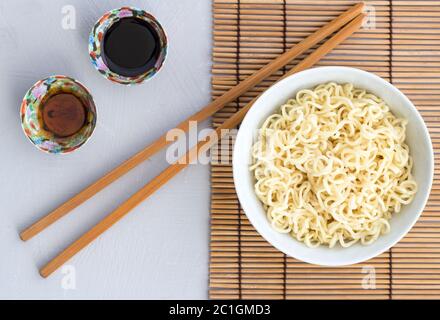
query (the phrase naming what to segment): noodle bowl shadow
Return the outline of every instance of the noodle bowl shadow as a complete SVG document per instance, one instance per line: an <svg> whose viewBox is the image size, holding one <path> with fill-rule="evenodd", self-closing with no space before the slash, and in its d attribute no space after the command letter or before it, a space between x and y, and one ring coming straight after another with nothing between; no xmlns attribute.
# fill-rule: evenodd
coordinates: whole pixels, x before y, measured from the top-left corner
<svg viewBox="0 0 440 320"><path fill-rule="evenodd" d="M415 107L406 96L390 83L375 75L358 69L345 67L320 67L307 70L293 75L277 83L267 90L255 103L242 122L234 145L233 168L234 182L240 202L248 218L257 231L270 243L279 250L291 257L313 264L327 266L339 266L355 264L372 258L388 250L405 236L416 222L424 208L430 193L433 178L434 164L432 145L428 130L421 116ZM382 235L372 244L364 245L357 243L345 249L339 244L332 248L324 245L314 248L308 247L288 234L279 233L273 229L266 216L266 212L254 190L255 179L249 169L252 159L252 147L255 141L255 133L262 125L265 119L279 110L280 106L302 89L309 89L326 82L351 83L357 88L364 89L383 99L388 105L392 113L397 117L408 119L406 130L406 142L410 149L410 154L413 158L414 162L412 173L418 185L418 190L412 202L407 205L403 205L400 213L393 213L390 221L391 229L389 233Z"/></svg>

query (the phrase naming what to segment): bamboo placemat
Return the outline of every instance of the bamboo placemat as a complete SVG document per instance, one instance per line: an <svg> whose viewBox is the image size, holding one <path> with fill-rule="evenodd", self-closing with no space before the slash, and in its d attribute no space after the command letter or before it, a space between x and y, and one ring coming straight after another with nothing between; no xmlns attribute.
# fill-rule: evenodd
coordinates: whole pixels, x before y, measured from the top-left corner
<svg viewBox="0 0 440 320"><path fill-rule="evenodd" d="M279 252L257 234L241 209L234 188L231 162L224 155L221 159L221 150L232 150L233 139L225 140L212 154L222 162L213 162L211 175L212 185L211 216L210 299L440 299L440 185L438 165L440 146L440 1L366 1L371 15L366 27L347 40L321 61L319 65L339 65L356 67L375 73L396 85L414 102L428 125L435 151L435 180L427 207L416 225L407 236L388 252L367 262L347 267L333 268L315 266L297 261ZM271 59L347 9L354 1L347 0L333 1L255 0L213 0L214 22L213 77L213 97L217 97L255 71ZM279 73L223 109L214 116L213 122L216 127L260 92L268 88L282 73ZM375 274L375 285L368 281Z"/></svg>

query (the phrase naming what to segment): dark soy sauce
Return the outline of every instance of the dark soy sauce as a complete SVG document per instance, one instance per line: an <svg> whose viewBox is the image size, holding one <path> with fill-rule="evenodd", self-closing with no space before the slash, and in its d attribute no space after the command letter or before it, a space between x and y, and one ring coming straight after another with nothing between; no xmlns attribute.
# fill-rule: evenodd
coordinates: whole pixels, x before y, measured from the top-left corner
<svg viewBox="0 0 440 320"><path fill-rule="evenodd" d="M133 77L143 74L154 66L160 54L160 40L158 35L154 28L144 20L132 17L124 18L113 24L105 34L103 42L104 52L104 61L110 70L122 76Z"/></svg>

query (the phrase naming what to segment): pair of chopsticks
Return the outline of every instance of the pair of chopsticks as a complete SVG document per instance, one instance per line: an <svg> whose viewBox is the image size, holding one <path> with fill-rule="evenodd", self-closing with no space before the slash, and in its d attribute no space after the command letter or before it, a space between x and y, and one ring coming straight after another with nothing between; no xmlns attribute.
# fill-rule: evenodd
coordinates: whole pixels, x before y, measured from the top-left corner
<svg viewBox="0 0 440 320"><path fill-rule="evenodd" d="M359 29L365 16L362 12L364 4L360 3L355 5L335 19L309 36L305 39L215 100L176 127L188 133L190 121L201 121L205 120L223 107L249 90L266 78L287 65L291 61L324 39L343 27L343 28L292 69L283 76L280 80L295 73L311 67L334 48ZM121 219L144 200L151 195L190 163L197 158L200 151L209 149L213 146L227 134L228 129L232 129L239 124L258 97L257 97L227 120L207 137L205 141L201 141L177 162L171 165L129 198L116 209L75 241L48 263L40 271L41 276L46 277L51 274L81 250ZM20 236L23 241L29 240L94 195L169 144L165 134L141 151L117 167L48 214L21 232Z"/></svg>

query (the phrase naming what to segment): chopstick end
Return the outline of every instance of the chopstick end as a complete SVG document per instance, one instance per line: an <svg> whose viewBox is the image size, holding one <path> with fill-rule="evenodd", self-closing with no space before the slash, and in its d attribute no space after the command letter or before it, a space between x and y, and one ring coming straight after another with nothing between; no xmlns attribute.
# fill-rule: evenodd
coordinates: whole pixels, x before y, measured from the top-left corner
<svg viewBox="0 0 440 320"><path fill-rule="evenodd" d="M42 278L46 278L52 273L50 272L44 267L40 269L39 272L39 273Z"/></svg>
<svg viewBox="0 0 440 320"><path fill-rule="evenodd" d="M19 236L22 241L26 241L30 239L32 237L28 234L27 230L25 230L21 232L20 231Z"/></svg>

